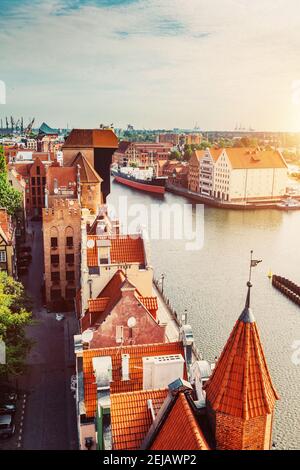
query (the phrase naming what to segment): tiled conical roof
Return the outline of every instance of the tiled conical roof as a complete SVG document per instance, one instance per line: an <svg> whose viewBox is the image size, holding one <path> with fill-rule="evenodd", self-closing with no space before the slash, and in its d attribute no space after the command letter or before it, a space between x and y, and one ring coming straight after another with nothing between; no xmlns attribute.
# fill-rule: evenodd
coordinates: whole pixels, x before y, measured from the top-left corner
<svg viewBox="0 0 300 470"><path fill-rule="evenodd" d="M245 307L241 315L237 321L221 355L210 379L205 386L207 400L210 404L213 410L243 419L247 419L272 413L275 402L279 398L271 380L261 342L254 316L250 307L250 293L251 283L248 283L248 293Z"/></svg>

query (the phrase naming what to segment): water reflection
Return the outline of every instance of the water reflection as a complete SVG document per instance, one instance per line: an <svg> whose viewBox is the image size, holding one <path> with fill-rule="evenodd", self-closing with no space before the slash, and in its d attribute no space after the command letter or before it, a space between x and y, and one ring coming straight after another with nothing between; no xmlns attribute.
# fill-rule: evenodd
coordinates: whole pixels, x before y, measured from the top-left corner
<svg viewBox="0 0 300 470"><path fill-rule="evenodd" d="M289 301L273 288L267 276L270 269L275 273L288 277L300 285L300 211L288 212L259 210L255 211L228 211L206 207L204 213L204 247L198 251L184 251L185 240L155 240L151 241L152 251L152 262L157 278L163 271L166 276L164 285L166 293L177 311L182 313L187 308L189 320L192 325L197 344L205 357L210 360L220 353L244 305L249 262L249 253L252 248L256 257L264 261L253 272L254 286L252 296L252 305L273 379L281 397L276 410L274 437L278 448L300 449L300 408L299 399L300 367L293 364L291 360L293 342L300 339L300 309ZM119 195L128 195L129 203L162 204L154 197L113 183L109 202L117 203ZM183 204L188 202L186 199L167 193L164 199L170 204Z"/></svg>

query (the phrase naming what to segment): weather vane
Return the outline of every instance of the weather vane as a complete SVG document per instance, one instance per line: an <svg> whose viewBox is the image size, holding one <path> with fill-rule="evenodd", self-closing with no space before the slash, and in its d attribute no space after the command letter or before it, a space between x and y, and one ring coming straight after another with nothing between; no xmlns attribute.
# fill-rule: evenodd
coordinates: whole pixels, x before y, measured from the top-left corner
<svg viewBox="0 0 300 470"><path fill-rule="evenodd" d="M252 272L252 268L257 266L258 264L262 262L262 260L253 259L253 250L251 250L250 255L250 260L249 277L248 286L251 286L251 280Z"/></svg>

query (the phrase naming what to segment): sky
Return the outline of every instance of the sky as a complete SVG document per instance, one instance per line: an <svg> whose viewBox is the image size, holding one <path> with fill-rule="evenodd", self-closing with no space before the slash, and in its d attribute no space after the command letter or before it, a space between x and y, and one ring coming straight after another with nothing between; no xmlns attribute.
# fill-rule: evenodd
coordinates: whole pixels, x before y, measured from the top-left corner
<svg viewBox="0 0 300 470"><path fill-rule="evenodd" d="M0 0L0 80L6 84L6 104L0 104L0 116L24 116L25 122L35 116L37 125L44 121L54 127L97 127L102 123L122 127L132 124L136 128L193 128L197 125L204 130L233 130L237 124L259 130L271 130L300 131L300 30L299 26L300 0L46 0Z"/></svg>

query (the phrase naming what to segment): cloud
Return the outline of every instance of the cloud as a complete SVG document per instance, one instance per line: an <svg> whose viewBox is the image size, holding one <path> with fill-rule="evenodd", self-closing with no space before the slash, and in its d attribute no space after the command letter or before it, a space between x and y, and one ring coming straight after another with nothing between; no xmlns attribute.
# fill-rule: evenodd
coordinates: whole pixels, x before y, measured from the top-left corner
<svg viewBox="0 0 300 470"><path fill-rule="evenodd" d="M7 84L7 113L34 115L40 120L50 120L54 126L64 126L68 121L71 125L88 126L109 121L121 126L131 122L138 126L153 127L192 126L197 122L205 128L229 128L240 122L257 127L271 128L289 126L290 86L292 81L300 78L300 67L297 56L300 44L297 20L299 7L296 0L255 0L251 2L240 0L151 0L79 1L50 0L46 2L2 0L8 5L0 19L1 64L6 64L0 76Z"/></svg>

